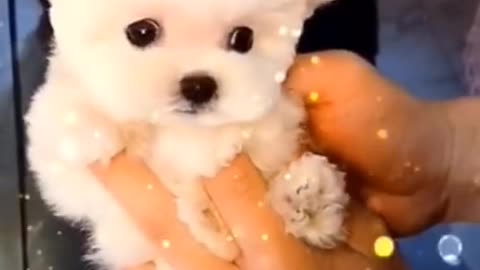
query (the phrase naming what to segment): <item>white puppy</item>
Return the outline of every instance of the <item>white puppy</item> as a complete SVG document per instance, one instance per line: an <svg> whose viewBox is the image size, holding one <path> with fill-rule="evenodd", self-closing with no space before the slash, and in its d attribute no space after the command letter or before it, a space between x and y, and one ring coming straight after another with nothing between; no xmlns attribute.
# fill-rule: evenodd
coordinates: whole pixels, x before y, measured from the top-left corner
<svg viewBox="0 0 480 270"><path fill-rule="evenodd" d="M215 227L207 215L211 208L199 180L214 175L241 151L246 152L269 181L268 203L284 218L287 231L315 246L330 248L343 237L342 223L348 198L344 191L343 175L339 173L321 156L305 154L296 160L301 144L301 123L304 117L301 105L282 93L281 84L295 55L295 48L304 21L314 9L329 0L101 0L52 0L51 16L56 38L46 82L34 97L27 117L29 144L28 157L43 197L57 215L76 221L86 221L91 230L92 260L113 270L138 264L153 258L156 251L86 167L96 161L108 162L113 155L126 148L144 159L167 188L176 196L179 218L188 225L196 239L217 255L230 260L239 252Z"/></svg>

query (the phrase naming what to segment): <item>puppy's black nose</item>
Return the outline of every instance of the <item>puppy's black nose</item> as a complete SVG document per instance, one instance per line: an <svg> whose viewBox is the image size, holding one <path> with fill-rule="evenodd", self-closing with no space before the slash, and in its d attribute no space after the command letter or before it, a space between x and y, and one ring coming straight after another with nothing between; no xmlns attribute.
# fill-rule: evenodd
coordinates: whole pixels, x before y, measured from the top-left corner
<svg viewBox="0 0 480 270"><path fill-rule="evenodd" d="M183 78L180 82L180 87L181 93L185 99L195 105L201 105L210 101L216 96L218 87L216 80L210 76L201 74L203 75L191 75Z"/></svg>

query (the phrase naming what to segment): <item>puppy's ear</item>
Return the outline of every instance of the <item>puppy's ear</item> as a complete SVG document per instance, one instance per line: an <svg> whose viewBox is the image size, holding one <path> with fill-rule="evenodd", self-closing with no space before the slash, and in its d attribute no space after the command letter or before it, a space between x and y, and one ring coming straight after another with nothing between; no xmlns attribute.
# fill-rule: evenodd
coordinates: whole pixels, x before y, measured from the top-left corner
<svg viewBox="0 0 480 270"><path fill-rule="evenodd" d="M335 0L305 0L307 4L307 17L308 17L312 16L316 9L320 7L321 6L326 5L334 1Z"/></svg>

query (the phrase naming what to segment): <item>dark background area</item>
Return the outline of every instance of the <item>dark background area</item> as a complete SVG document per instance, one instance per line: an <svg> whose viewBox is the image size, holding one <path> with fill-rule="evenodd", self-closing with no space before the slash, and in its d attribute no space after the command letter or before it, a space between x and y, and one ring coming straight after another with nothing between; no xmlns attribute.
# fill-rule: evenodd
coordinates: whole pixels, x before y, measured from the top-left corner
<svg viewBox="0 0 480 270"><path fill-rule="evenodd" d="M0 238L0 270L48 270L61 269L78 270L91 269L80 259L84 246L84 234L66 223L51 216L39 198L32 179L27 171L23 153L24 147L22 116L31 95L42 81L47 63L48 45L52 33L45 10L46 1L30 0L0 0L0 148ZM460 31L451 27L444 28L446 21L448 26L469 22L467 14L474 0L466 0L460 5L458 1L436 0L382 0L377 3L373 0L339 0L330 6L317 12L315 16L306 22L306 29L298 48L300 53L328 49L346 49L356 52L377 65L380 71L419 97L431 99L443 99L464 95L461 79L461 65L457 62L456 40ZM414 269L422 270L465 269L480 269L480 260L478 256L480 249L480 234L478 227L462 225L450 226L444 225L413 238L399 240L400 250ZM464 255L460 266L452 267L443 262L437 252L437 243L441 236L448 233L457 235L463 241Z"/></svg>

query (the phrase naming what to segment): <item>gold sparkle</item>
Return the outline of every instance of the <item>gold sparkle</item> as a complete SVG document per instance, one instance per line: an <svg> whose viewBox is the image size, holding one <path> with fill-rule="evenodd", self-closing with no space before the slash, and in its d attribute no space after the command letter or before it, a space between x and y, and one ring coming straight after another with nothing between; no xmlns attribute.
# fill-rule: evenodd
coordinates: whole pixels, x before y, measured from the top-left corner
<svg viewBox="0 0 480 270"><path fill-rule="evenodd" d="M239 179L241 177L237 174L236 174L232 177L235 179Z"/></svg>
<svg viewBox="0 0 480 270"><path fill-rule="evenodd" d="M386 236L382 236L378 238L377 238L374 244L374 251L376 255L377 256L381 258L388 258L392 256L395 250L395 244L391 237Z"/></svg>
<svg viewBox="0 0 480 270"><path fill-rule="evenodd" d="M388 130L385 129L381 129L377 131L377 137L380 139L384 140L388 139L389 135Z"/></svg>
<svg viewBox="0 0 480 270"><path fill-rule="evenodd" d="M315 55L316 56L312 56L310 59L310 62L315 65L318 65L320 63L320 59L319 57Z"/></svg>
<svg viewBox="0 0 480 270"><path fill-rule="evenodd" d="M154 185L151 184L147 185L147 189L150 190L154 189L153 188L153 186Z"/></svg>
<svg viewBox="0 0 480 270"><path fill-rule="evenodd" d="M265 203L262 201L258 201L257 204L258 207L261 208L265 206Z"/></svg>
<svg viewBox="0 0 480 270"><path fill-rule="evenodd" d="M313 105L319 102L320 96L318 92L310 92L308 95L307 99L307 103L310 105Z"/></svg>
<svg viewBox="0 0 480 270"><path fill-rule="evenodd" d="M226 238L226 241L231 242L235 239L234 238L232 235L228 235Z"/></svg>
<svg viewBox="0 0 480 270"><path fill-rule="evenodd" d="M171 242L168 240L163 240L162 243L163 248L167 249L171 247Z"/></svg>
<svg viewBox="0 0 480 270"><path fill-rule="evenodd" d="M286 173L284 176L284 179L287 180L287 181L292 179L292 175L290 173Z"/></svg>
<svg viewBox="0 0 480 270"><path fill-rule="evenodd" d="M263 234L262 233L261 238L263 241L268 241L269 239L269 235L267 234Z"/></svg>

